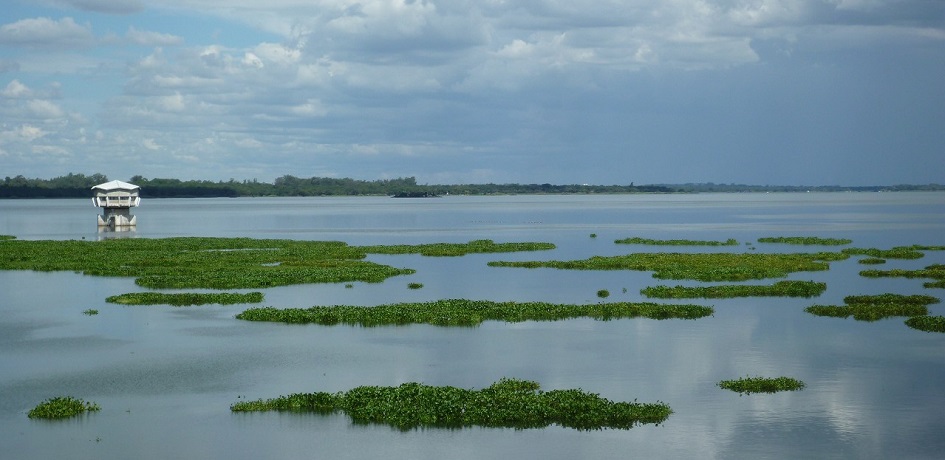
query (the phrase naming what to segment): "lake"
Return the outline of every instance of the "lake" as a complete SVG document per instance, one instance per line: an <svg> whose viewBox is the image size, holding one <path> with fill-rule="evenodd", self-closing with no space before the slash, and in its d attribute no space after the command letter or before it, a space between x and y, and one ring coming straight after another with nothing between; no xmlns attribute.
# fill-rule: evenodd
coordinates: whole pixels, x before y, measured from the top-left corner
<svg viewBox="0 0 945 460"><path fill-rule="evenodd" d="M824 281L828 290L818 298L699 299L682 302L714 306L715 315L697 320L620 319L509 323L492 321L475 328L447 328L423 325L369 328L244 322L233 317L248 306L123 306L105 303L106 296L145 290L128 278L101 278L66 272L0 271L0 441L5 459L178 458L408 458L425 459L536 458L942 458L945 445L945 335L906 328L901 317L869 322L811 316L803 308L815 304L842 304L843 296L887 293L945 295L943 290L922 288L923 279L859 277L860 269L920 268L945 261L945 251L927 251L921 260L890 260L880 267L858 264L858 257L831 263L830 271L793 273L788 279ZM100 233L95 226L97 210L88 200L0 200L0 233L26 240L204 236L335 240L357 245L462 242L478 239L551 242L557 250L438 258L415 255L370 255L372 262L415 269L416 274L391 278L382 283L318 284L266 289L264 305L283 308L342 304L365 305L457 298L596 304L598 290L609 289L609 301L648 301L639 289L660 284L699 284L652 279L651 272L498 268L485 265L492 260L565 260L648 251L810 252L840 248L756 243L760 237L805 236L852 239L855 248L945 244L945 193L902 192L898 193L816 193L447 197L419 199L372 197L193 199L142 199L135 232ZM539 382L543 390L580 388L615 401L665 402L675 411L664 423L625 430L579 431L553 426L542 429L423 429L403 432L385 425L354 425L345 414L230 413L230 403L304 392L344 391L360 385L396 385L410 381L479 389L507 376ZM758 375L795 377L807 383L803 391L741 396L715 386L721 380ZM46 398L69 395L100 404L102 411L63 421L30 420L25 413ZM614 244L614 240L636 236L656 239L739 240L735 247L667 247ZM932 314L945 315L945 304L934 304ZM423 283L423 289L408 289L408 283Z"/></svg>

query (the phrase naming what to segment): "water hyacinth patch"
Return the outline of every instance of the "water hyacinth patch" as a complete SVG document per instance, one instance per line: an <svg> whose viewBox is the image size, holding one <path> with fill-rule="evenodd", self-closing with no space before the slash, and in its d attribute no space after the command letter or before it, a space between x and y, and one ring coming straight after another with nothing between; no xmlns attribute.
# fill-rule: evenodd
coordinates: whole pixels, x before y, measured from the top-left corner
<svg viewBox="0 0 945 460"><path fill-rule="evenodd" d="M757 240L760 243L776 243L800 245L846 245L852 243L851 239L835 238L805 237L785 237L764 237Z"/></svg>
<svg viewBox="0 0 945 460"><path fill-rule="evenodd" d="M864 321L874 321L894 316L909 317L927 315L928 311L927 305L940 302L938 298L925 295L904 295L888 293L877 295L848 296L844 298L845 305L840 306L832 305L815 305L805 308L806 312L819 316L845 318L852 316L855 320Z"/></svg>
<svg viewBox="0 0 945 460"><path fill-rule="evenodd" d="M721 381L716 385L721 388L737 392L741 394L764 393L773 393L783 391L797 391L802 389L806 386L804 382L793 378L781 376L776 378L754 377L743 377L738 379Z"/></svg>
<svg viewBox="0 0 945 460"><path fill-rule="evenodd" d="M729 239L725 241L687 240L689 239L675 239L661 240L636 237L615 240L615 244L635 244L648 245L693 246L735 246L739 243L734 239Z"/></svg>
<svg viewBox="0 0 945 460"><path fill-rule="evenodd" d="M41 403L32 409L27 414L29 418L58 419L73 417L86 412L100 411L100 407L97 404L69 396L51 398Z"/></svg>
<svg viewBox="0 0 945 460"><path fill-rule="evenodd" d="M463 389L450 386L430 386L412 382L393 387L363 386L333 394L323 392L291 395L267 400L240 402L230 405L233 412L258 411L309 411L322 414L345 412L355 424L387 424L405 431L421 427L458 428L475 426L523 429L547 427L552 424L580 430L628 429L641 424L658 424L666 420L673 411L664 403L615 402L578 389L541 391L537 382L505 378L482 390Z"/></svg>
<svg viewBox="0 0 945 460"><path fill-rule="evenodd" d="M945 316L933 316L924 315L920 316L915 316L906 320L905 323L909 327L927 332L934 332L945 333Z"/></svg>
<svg viewBox="0 0 945 460"><path fill-rule="evenodd" d="M578 270L623 270L654 271L653 277L661 279L689 279L703 281L740 281L769 278L782 278L793 272L806 271L823 271L829 269L829 261L844 260L850 256L839 253L822 252L818 253L770 254L746 253L637 253L607 257L597 256L582 260L562 261L494 261L487 264L494 267L547 268Z"/></svg>
<svg viewBox="0 0 945 460"><path fill-rule="evenodd" d="M107 297L106 302L127 305L161 305L184 306L215 304L225 305L262 302L264 297L261 292L239 293L170 293L136 292Z"/></svg>
<svg viewBox="0 0 945 460"><path fill-rule="evenodd" d="M921 278L927 278L936 280L937 281L923 283L923 286L927 288L940 288L945 287L945 264L935 264L927 266L923 269L913 270L896 269L890 270L865 270L860 272L861 276L873 278L886 277Z"/></svg>
<svg viewBox="0 0 945 460"><path fill-rule="evenodd" d="M396 268L363 260L368 253L398 254L417 253L426 255L455 256L472 253L554 249L551 243L494 243L490 240L478 240L463 244L441 244L358 247L335 241L305 241L269 239L190 237L159 238L122 238L99 241L32 241L10 240L0 246L0 270L72 271L95 276L133 276L139 286L157 289L248 289L312 283L348 283L358 281L377 283L394 276L413 274L415 270Z"/></svg>
<svg viewBox="0 0 945 460"><path fill-rule="evenodd" d="M817 297L826 290L826 283L810 281L781 281L770 285L726 285L689 287L685 286L658 286L648 287L641 290L642 295L653 298L727 298L765 296L772 297Z"/></svg>
<svg viewBox="0 0 945 460"><path fill-rule="evenodd" d="M441 243L410 245L390 245L364 246L358 247L363 251L374 254L420 254L424 256L453 257L476 253L495 253L529 251L538 251L555 249L555 245L551 243L532 242L514 243L497 243L488 239L474 240L467 243Z"/></svg>
<svg viewBox="0 0 945 460"><path fill-rule="evenodd" d="M551 321L583 317L605 320L640 317L655 319L695 319L711 315L715 311L710 307L695 305L673 305L650 303L602 303L582 305L554 304L539 302L497 302L477 300L450 299L431 302L390 304L371 307L351 306L315 306L305 309L298 308L280 309L269 307L248 309L237 315L237 319L252 321L282 322L290 324L355 325L367 327L389 325L426 324L441 326L477 326L487 320L511 322L534 321Z"/></svg>

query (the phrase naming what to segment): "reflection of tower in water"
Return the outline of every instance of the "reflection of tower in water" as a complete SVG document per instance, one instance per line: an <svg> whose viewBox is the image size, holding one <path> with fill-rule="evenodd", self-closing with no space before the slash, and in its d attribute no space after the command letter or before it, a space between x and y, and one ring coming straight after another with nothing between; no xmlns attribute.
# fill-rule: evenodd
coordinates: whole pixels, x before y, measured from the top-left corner
<svg viewBox="0 0 945 460"><path fill-rule="evenodd" d="M94 206L102 208L102 214L98 216L98 226L116 229L122 229L136 226L136 216L131 215L131 208L140 205L139 186L116 180L91 187L94 193L92 200Z"/></svg>

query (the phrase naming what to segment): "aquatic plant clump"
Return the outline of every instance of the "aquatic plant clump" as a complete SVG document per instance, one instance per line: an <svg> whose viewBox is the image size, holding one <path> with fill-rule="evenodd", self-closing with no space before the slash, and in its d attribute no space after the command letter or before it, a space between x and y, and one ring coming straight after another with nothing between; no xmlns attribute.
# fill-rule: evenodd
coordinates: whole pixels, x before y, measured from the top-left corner
<svg viewBox="0 0 945 460"><path fill-rule="evenodd" d="M100 407L96 403L88 402L69 396L51 398L44 401L32 409L27 414L29 418L58 419L73 417L86 412L100 411Z"/></svg>
<svg viewBox="0 0 945 460"><path fill-rule="evenodd" d="M841 252L848 255L864 255L872 258L893 259L900 259L909 260L923 258L924 254L918 250L919 246L905 246L901 247L895 247L891 249L885 250L873 248L850 248L842 249Z"/></svg>
<svg viewBox="0 0 945 460"><path fill-rule="evenodd" d="M803 237L785 237L764 237L757 240L760 243L776 243L800 245L834 245L832 246L846 245L852 243L851 239L837 238Z"/></svg>
<svg viewBox="0 0 945 460"><path fill-rule="evenodd" d="M16 238L15 236L11 235L0 235L0 241L5 240L12 240Z"/></svg>
<svg viewBox="0 0 945 460"><path fill-rule="evenodd" d="M828 261L843 260L849 257L839 253L822 252L818 253L771 254L757 253L637 253L607 257L597 256L582 260L562 261L494 261L487 264L494 267L549 268L579 270L623 270L654 271L653 277L660 279L689 279L703 281L740 281L769 278L782 278L793 272L808 271L823 271L829 269Z"/></svg>
<svg viewBox="0 0 945 460"><path fill-rule="evenodd" d="M660 424L672 414L671 408L664 403L615 402L580 389L541 391L537 382L505 378L482 390L463 389L450 386L430 386L412 382L393 387L363 386L333 394L323 392L295 394L267 400L239 402L230 406L233 412L258 411L309 411L321 414L344 412L357 424L386 424L406 431L421 427L458 428L477 426L483 427L524 429L546 427L552 424L580 430L628 429L641 424Z"/></svg>
<svg viewBox="0 0 945 460"><path fill-rule="evenodd" d="M802 389L806 386L804 382L793 378L781 376L776 378L754 377L744 377L732 380L722 380L716 385L721 388L737 392L741 394L764 393L774 393L782 391L797 391Z"/></svg>
<svg viewBox="0 0 945 460"><path fill-rule="evenodd" d="M640 238L641 237L632 237L623 239L615 240L615 244L630 244L653 245L688 246L735 246L739 244L736 239L729 239L725 241L687 240L689 239L672 239L664 240Z"/></svg>
<svg viewBox="0 0 945 460"><path fill-rule="evenodd" d="M922 278L927 278L937 280L924 283L923 286L927 288L940 288L945 287L945 265L941 264L934 264L928 266L923 269L913 270L898 269L886 270L864 270L860 272L861 276L872 278L887 277Z"/></svg>
<svg viewBox="0 0 945 460"><path fill-rule="evenodd" d="M127 305L161 305L184 306L215 304L226 305L248 303L261 303L264 297L261 292L239 293L170 293L136 292L106 297L106 302Z"/></svg>
<svg viewBox="0 0 945 460"><path fill-rule="evenodd" d="M388 325L429 324L439 326L477 326L487 320L512 322L533 321L551 321L583 317L605 320L640 317L655 319L695 319L711 315L715 311L710 307L695 305L673 305L650 303L603 303L583 305L554 304L539 302L497 302L477 300L451 299L422 303L404 303L381 305L372 307L350 306L315 306L304 309L300 308L280 309L271 307L251 308L237 315L237 319L252 321L283 322L290 324L300 324L311 323L323 325L345 324L370 327Z"/></svg>
<svg viewBox="0 0 945 460"><path fill-rule="evenodd" d="M656 286L644 288L640 291L642 295L653 298L675 299L684 298L724 298L747 297L815 297L821 295L826 289L826 283L810 281L782 281L769 285L726 285L689 287L685 286Z"/></svg>
<svg viewBox="0 0 945 460"><path fill-rule="evenodd" d="M905 321L906 325L912 328L928 332L934 332L945 333L945 316L935 316L923 315L921 316L916 316L909 318Z"/></svg>
<svg viewBox="0 0 945 460"><path fill-rule="evenodd" d="M901 317L910 317L928 315L927 305L940 302L938 298L922 295L904 295L887 293L878 295L848 296L844 298L845 305L840 306L834 305L814 305L806 308L805 311L816 316L846 318L852 316L855 320L866 321L874 321L896 316Z"/></svg>
<svg viewBox="0 0 945 460"><path fill-rule="evenodd" d="M378 254L420 254L424 256L455 257L475 253L496 253L530 251L538 251L555 249L555 245L551 243L533 242L511 243L497 243L488 239L474 240L467 243L439 243L412 245L391 245L361 246L360 249L367 253Z"/></svg>

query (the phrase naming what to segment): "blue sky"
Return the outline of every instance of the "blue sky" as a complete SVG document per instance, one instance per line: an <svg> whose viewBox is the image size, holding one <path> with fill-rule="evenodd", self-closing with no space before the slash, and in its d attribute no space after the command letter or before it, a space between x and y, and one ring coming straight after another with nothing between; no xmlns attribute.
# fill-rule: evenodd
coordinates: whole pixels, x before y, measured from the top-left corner
<svg viewBox="0 0 945 460"><path fill-rule="evenodd" d="M426 184L471 183L641 184L703 182L784 185L869 185L945 183L945 2L930 0L520 0L266 0L7 0L0 12L0 175L49 178L71 173L103 173L110 178L257 179L267 182L284 175L381 179L412 176Z"/></svg>

